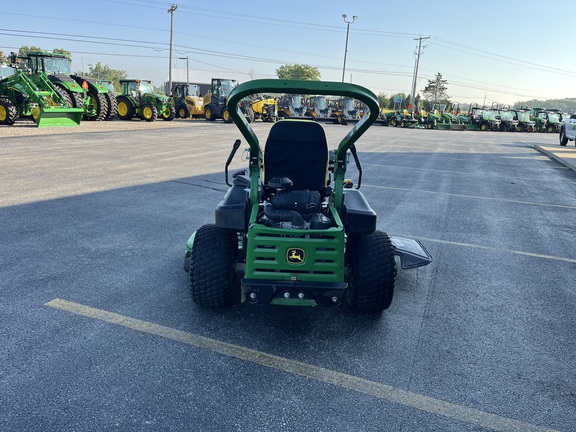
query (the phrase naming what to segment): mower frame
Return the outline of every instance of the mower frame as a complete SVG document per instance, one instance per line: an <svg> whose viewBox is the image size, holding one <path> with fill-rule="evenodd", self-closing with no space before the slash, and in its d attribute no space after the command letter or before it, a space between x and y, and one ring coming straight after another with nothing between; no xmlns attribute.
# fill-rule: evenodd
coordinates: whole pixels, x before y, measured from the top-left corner
<svg viewBox="0 0 576 432"><path fill-rule="evenodd" d="M303 306L337 306L345 302L354 310L360 312L380 312L390 306L397 269L394 256L398 256L403 268L414 268L429 264L432 259L418 240L393 238L376 229L376 214L359 190L351 188L345 177L349 156L353 156L361 176L361 170L355 146L358 140L378 118L379 108L376 96L369 90L358 85L336 82L281 80L254 80L237 86L229 95L228 108L230 115L249 145L248 170L235 173L233 184L215 211L215 225L204 225L190 237L186 245L185 267L190 273L190 285L194 301L206 307L222 307L238 302ZM333 189L328 185L327 192L321 192L321 209L310 217L320 219L320 223L301 226L282 223L263 223L266 207L275 196L285 192L281 187L272 185L274 179L263 182L264 156L259 140L239 105L243 99L257 93L276 94L309 94L343 96L360 100L369 110L350 130L331 154L328 172L333 173ZM310 127L314 120L288 120L280 120L287 128L299 133L323 127ZM241 143L236 139L225 166L226 180L228 184L228 166ZM222 260L212 249L222 247Z"/></svg>

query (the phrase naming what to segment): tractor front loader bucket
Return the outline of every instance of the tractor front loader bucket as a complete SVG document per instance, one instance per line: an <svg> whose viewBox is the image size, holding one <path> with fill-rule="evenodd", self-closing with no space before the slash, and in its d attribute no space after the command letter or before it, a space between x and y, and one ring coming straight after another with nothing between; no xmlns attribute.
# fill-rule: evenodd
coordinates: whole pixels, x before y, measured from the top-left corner
<svg viewBox="0 0 576 432"><path fill-rule="evenodd" d="M33 111L33 117L38 127L47 127L70 126L78 126L80 123L84 112L83 108L59 107L39 107Z"/></svg>

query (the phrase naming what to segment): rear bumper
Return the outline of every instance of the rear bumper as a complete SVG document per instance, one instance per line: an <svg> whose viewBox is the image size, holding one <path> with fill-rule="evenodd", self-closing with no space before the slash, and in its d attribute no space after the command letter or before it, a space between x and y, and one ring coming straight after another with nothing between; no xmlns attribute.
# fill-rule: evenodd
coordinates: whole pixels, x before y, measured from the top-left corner
<svg viewBox="0 0 576 432"><path fill-rule="evenodd" d="M298 280L290 281L282 281L251 279L243 278L241 282L243 302L251 304L276 304L281 305L304 306L334 307L341 305L344 298L345 291L348 286L347 282L335 283L315 282Z"/></svg>

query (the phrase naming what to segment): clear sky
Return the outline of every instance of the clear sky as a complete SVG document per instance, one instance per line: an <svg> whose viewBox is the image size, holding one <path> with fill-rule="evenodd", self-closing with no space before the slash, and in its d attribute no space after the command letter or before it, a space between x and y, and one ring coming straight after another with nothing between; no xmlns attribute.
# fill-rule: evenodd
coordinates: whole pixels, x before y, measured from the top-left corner
<svg viewBox="0 0 576 432"><path fill-rule="evenodd" d="M275 70L282 64L302 63L318 67L324 80L341 81L347 26L342 17L358 17L350 26L345 80L368 87L377 94L410 93L419 36L430 37L423 42L416 90L421 91L438 72L448 83L448 94L454 102L511 104L523 100L576 97L576 62L574 34L576 11L576 0L560 0L545 2L530 0L433 1L417 0L400 2L389 0L345 1L261 1L257 0L205 2L175 1L173 66L185 70L187 61L178 58L188 57L190 69L217 71L221 77L235 78L238 73L275 77ZM0 49L6 53L17 50L23 45L35 45L47 50L62 48L72 52L74 71L87 70L89 65L99 62L112 68L125 70L131 78L152 79L157 86L168 79L171 2L151 0L98 0L82 2L35 0L18 1L3 0L0 9Z"/></svg>

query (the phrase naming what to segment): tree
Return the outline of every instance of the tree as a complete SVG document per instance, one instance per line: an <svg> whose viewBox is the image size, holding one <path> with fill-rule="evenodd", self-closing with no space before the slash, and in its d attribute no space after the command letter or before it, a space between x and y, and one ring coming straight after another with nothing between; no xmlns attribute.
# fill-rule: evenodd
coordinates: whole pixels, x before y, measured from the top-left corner
<svg viewBox="0 0 576 432"><path fill-rule="evenodd" d="M379 106L382 110L382 108L386 108L388 107L390 103L390 99L386 97L385 93L379 93L377 97L378 98Z"/></svg>
<svg viewBox="0 0 576 432"><path fill-rule="evenodd" d="M286 64L279 67L275 72L279 79L289 79L308 80L319 81L321 78L321 74L317 68L312 66L303 64L298 64L290 65Z"/></svg>
<svg viewBox="0 0 576 432"><path fill-rule="evenodd" d="M19 50L19 54L23 54L30 51L43 51L43 49L37 46L21 46ZM53 53L56 54L63 54L71 57L71 52L67 50L60 48L54 48Z"/></svg>
<svg viewBox="0 0 576 432"><path fill-rule="evenodd" d="M63 49L55 48L53 51L53 53L58 54L63 54L71 57L71 52L67 50Z"/></svg>
<svg viewBox="0 0 576 432"><path fill-rule="evenodd" d="M535 107L536 106L543 106L551 108L556 108L561 110L566 113L571 112L576 112L576 98L565 98L563 99L559 99L537 100L536 99L525 101L515 102L514 107L519 108L523 106Z"/></svg>
<svg viewBox="0 0 576 432"><path fill-rule="evenodd" d="M396 93L390 97L390 101L389 106L391 108L401 109L403 104L408 98L406 94L404 93ZM397 100L401 100L401 102L397 103L393 101L396 99Z"/></svg>
<svg viewBox="0 0 576 432"><path fill-rule="evenodd" d="M0 51L0 64L5 63L9 62L8 61L7 56L6 58L3 51Z"/></svg>
<svg viewBox="0 0 576 432"><path fill-rule="evenodd" d="M449 97L446 92L447 88L447 81L443 79L441 73L437 73L434 80L428 80L428 84L422 92L426 100L428 100L432 105L436 103L449 103Z"/></svg>
<svg viewBox="0 0 576 432"><path fill-rule="evenodd" d="M31 47L25 46L21 46L19 50L19 54L23 54L29 51L41 51L43 50L39 47L35 46L29 46Z"/></svg>

